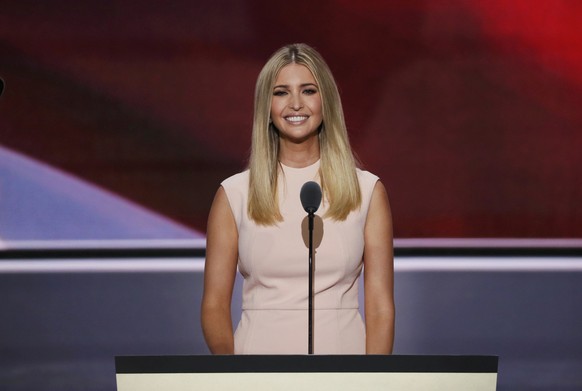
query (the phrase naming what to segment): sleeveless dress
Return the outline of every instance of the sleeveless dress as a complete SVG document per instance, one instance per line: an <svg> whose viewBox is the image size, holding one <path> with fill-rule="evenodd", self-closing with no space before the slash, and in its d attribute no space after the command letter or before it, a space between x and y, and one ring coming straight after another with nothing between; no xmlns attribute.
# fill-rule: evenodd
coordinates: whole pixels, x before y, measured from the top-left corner
<svg viewBox="0 0 582 391"><path fill-rule="evenodd" d="M236 222L239 238L238 247L239 251L238 268L244 279L243 290L242 317L235 333L235 354L306 354L308 349L308 219L300 201L300 189L305 182L313 180L319 183L319 161L310 166L298 169L280 165L278 189L281 214L284 220L273 226L256 225L247 215L247 207L249 174L248 170L231 177L222 182ZM327 207L325 199L316 214L314 224L314 325L313 334L315 354L365 354L365 327L358 309L358 280L363 266L364 228L373 189L378 177L366 171L357 170L362 196L361 208L350 213L346 220L338 222L328 218L322 219Z"/></svg>

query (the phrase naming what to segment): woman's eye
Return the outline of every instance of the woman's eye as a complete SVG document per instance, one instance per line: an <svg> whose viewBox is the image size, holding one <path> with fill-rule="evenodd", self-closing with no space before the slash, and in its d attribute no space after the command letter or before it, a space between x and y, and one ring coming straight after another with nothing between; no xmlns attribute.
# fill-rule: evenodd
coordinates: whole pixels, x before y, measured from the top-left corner
<svg viewBox="0 0 582 391"><path fill-rule="evenodd" d="M276 96L284 96L286 93L286 91L282 90L278 90L274 91L273 95Z"/></svg>
<svg viewBox="0 0 582 391"><path fill-rule="evenodd" d="M304 93L308 95L312 95L317 93L317 90L315 89L308 89L304 90Z"/></svg>

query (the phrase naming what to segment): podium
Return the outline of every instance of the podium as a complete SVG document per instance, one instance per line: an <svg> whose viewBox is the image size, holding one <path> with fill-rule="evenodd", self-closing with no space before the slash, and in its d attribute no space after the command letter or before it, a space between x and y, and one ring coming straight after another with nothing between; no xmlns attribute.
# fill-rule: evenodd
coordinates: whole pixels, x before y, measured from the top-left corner
<svg viewBox="0 0 582 391"><path fill-rule="evenodd" d="M117 356L115 360L117 391L131 391L260 390L295 391L299 390L336 391L386 390L413 391L496 391L498 356L443 356L383 355L198 355L194 356Z"/></svg>

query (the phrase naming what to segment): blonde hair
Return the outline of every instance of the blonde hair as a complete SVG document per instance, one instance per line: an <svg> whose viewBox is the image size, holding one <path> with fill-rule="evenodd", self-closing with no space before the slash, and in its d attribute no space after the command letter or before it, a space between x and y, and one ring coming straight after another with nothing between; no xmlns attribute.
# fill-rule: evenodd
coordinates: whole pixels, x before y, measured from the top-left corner
<svg viewBox="0 0 582 391"><path fill-rule="evenodd" d="M359 208L361 204L361 194L356 171L356 159L350 147L343 111L337 85L329 68L319 53L308 45L299 43L284 46L273 54L260 72L256 84L254 102L254 114L251 152L249 164L250 175L248 203L247 207L250 218L260 225L272 225L282 220L278 202L277 190L279 143L279 134L269 120L274 83L280 70L287 65L294 63L306 66L312 73L318 85L322 102L323 120L319 134L320 156L320 167L319 172L324 198L330 204L324 216L343 221L352 210Z"/></svg>

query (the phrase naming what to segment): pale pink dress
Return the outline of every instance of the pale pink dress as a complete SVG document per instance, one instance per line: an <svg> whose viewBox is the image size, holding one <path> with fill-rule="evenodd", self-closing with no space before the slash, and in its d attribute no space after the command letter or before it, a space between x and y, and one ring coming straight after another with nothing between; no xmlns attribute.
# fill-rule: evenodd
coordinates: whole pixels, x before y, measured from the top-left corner
<svg viewBox="0 0 582 391"><path fill-rule="evenodd" d="M282 171L279 175L279 194L280 206L284 221L275 226L258 226L247 216L247 203L249 172L245 171L226 179L222 184L228 198L237 225L239 237L239 270L244 278L242 316L235 333L235 354L306 354L308 342L307 330L308 320L308 256L307 215L300 202L300 189L305 182L312 180L318 181L319 161L309 167L299 169L282 166ZM314 354L365 354L365 329L358 307L358 280L361 272L364 246L364 227L373 189L378 178L369 172L358 170L363 202L360 209L352 212L345 221L337 222L331 219L321 219L327 207L325 201L316 214L314 243L317 247L314 257Z"/></svg>

